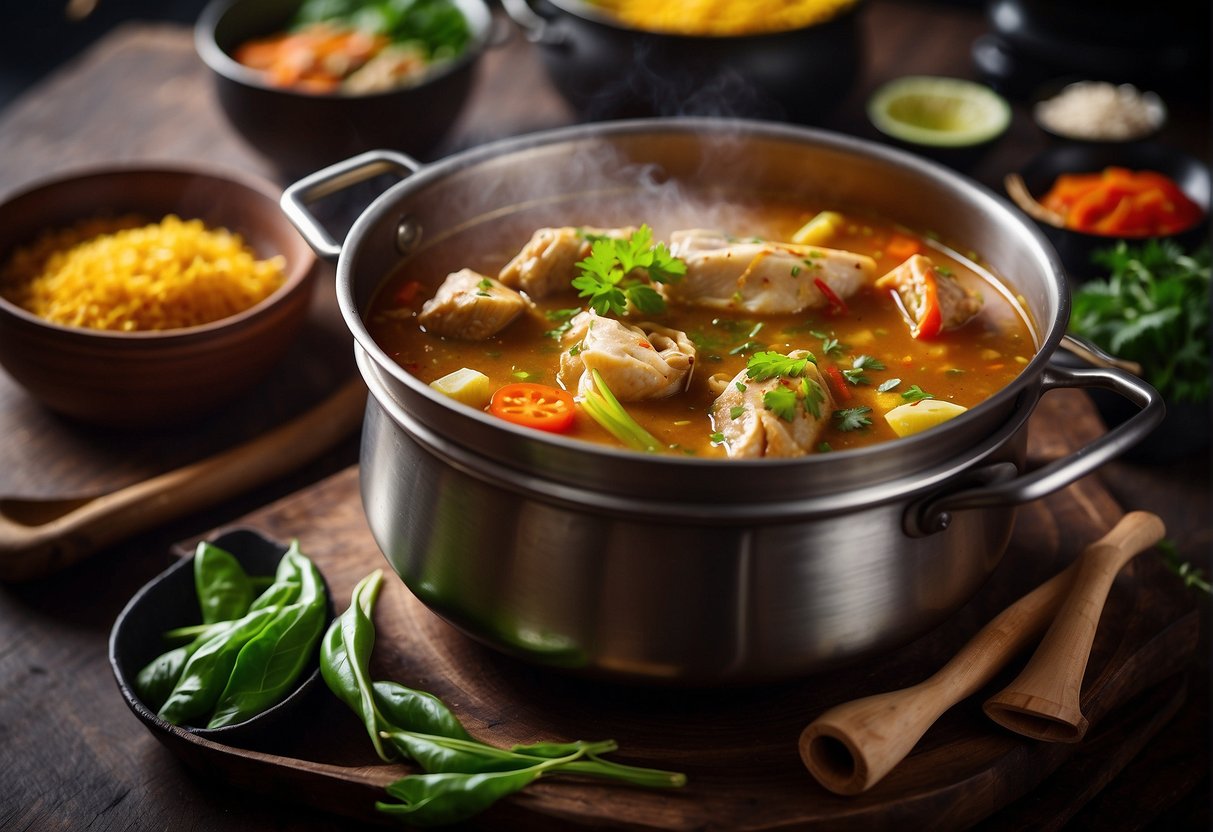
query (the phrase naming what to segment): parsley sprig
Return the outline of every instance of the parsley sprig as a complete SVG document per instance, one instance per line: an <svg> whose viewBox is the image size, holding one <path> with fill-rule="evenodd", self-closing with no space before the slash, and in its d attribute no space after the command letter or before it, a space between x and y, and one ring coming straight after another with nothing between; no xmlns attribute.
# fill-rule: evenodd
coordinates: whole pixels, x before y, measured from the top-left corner
<svg viewBox="0 0 1213 832"><path fill-rule="evenodd" d="M763 406L785 421L791 422L795 420L798 405L802 405L814 418L821 419L821 405L825 400L825 395L819 384L805 375L809 363L817 363L812 353L798 359L772 351L763 351L752 356L747 363L747 377L755 381L763 381L775 378L786 379L799 379L798 383L777 386L763 394Z"/></svg>
<svg viewBox="0 0 1213 832"><path fill-rule="evenodd" d="M1069 328L1074 334L1085 336L1114 355L1141 363L1144 376L1159 390L1168 402L1200 402L1209 398L1211 382L1210 343L1210 250L1207 243L1189 253L1173 241L1152 240L1139 247L1122 242L1094 253L1093 259L1108 270L1107 278L1087 281L1074 292Z"/></svg>
<svg viewBox="0 0 1213 832"><path fill-rule="evenodd" d="M644 314L655 315L665 312L665 301L649 281L667 283L679 281L686 271L685 263L672 255L662 242L653 242L651 227L643 225L626 240L601 236L593 237L590 255L576 265L581 273L572 280L572 286L579 290L579 297L588 298L588 306L601 315L624 315L631 305Z"/></svg>

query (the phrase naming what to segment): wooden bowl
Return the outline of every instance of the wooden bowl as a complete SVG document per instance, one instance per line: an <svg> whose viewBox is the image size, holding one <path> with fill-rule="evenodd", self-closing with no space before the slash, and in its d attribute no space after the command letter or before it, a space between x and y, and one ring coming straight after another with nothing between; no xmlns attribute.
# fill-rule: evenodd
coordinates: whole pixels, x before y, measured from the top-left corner
<svg viewBox="0 0 1213 832"><path fill-rule="evenodd" d="M135 692L135 680L140 670L167 649L161 635L169 629L198 623L201 617L196 595L192 556L182 558L142 587L130 600L114 621L109 640L109 661L119 689L128 707L160 741L171 746L187 735L231 745L241 746L268 735L273 727L288 723L302 701L322 685L317 651L309 665L304 668L293 690L277 704L242 722L212 729L169 724L143 703ZM248 528L232 528L211 539L211 543L233 555L250 576L273 575L288 545ZM335 615L330 588L326 581L324 587L327 597L327 620L331 621Z"/></svg>
<svg viewBox="0 0 1213 832"><path fill-rule="evenodd" d="M148 428L175 425L206 416L237 395L250 389L280 360L308 316L316 257L279 208L277 190L267 184L197 167L114 167L90 170L42 182L0 204L0 259L6 260L14 250L48 229L66 228L81 219L138 214L154 222L171 213L185 219L199 218L210 228L223 227L242 236L260 259L281 254L286 260L285 284L260 304L221 320L189 328L125 333L56 325L0 297L0 364L25 389L48 408L84 422L118 428Z"/></svg>

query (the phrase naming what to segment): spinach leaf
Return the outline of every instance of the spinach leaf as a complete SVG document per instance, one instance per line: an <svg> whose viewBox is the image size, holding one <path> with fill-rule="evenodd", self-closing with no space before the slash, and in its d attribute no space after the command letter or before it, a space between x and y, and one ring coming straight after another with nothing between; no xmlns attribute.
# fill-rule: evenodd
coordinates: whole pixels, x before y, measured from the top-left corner
<svg viewBox="0 0 1213 832"><path fill-rule="evenodd" d="M465 740L472 739L459 721L441 700L426 692L413 690L395 682L387 681L375 681L372 687L373 698L383 720L393 728L399 730Z"/></svg>
<svg viewBox="0 0 1213 832"><path fill-rule="evenodd" d="M196 548L193 565L196 591L204 625L239 618L247 612L253 599L253 589L251 580L236 558L228 552L205 541L200 541Z"/></svg>
<svg viewBox="0 0 1213 832"><path fill-rule="evenodd" d="M393 759L381 742L380 731L388 727L379 712L374 700L369 670L369 659L376 635L372 618L373 608L382 584L383 570L376 570L365 577L356 585L352 593L349 608L332 623L321 643L321 673L329 688L361 718L378 756L387 762Z"/></svg>
<svg viewBox="0 0 1213 832"><path fill-rule="evenodd" d="M386 787L388 794L402 803L376 802L376 809L416 826L437 826L455 823L473 817L503 797L521 790L536 780L551 763L538 762L535 766L516 771L465 774L459 773L440 773L408 776Z"/></svg>
<svg viewBox="0 0 1213 832"><path fill-rule="evenodd" d="M296 601L280 608L263 630L241 648L234 666L207 726L212 729L241 722L267 709L284 698L295 683L311 658L325 624L327 596L321 576L310 560L299 550L299 543L295 539L282 559L291 563L288 572L300 576L300 592Z"/></svg>
<svg viewBox="0 0 1213 832"><path fill-rule="evenodd" d="M187 660L181 674L168 698L159 711L159 717L172 724L187 724L201 719L211 712L224 687L241 648L264 628L276 611L272 606L249 613L218 634L206 637Z"/></svg>

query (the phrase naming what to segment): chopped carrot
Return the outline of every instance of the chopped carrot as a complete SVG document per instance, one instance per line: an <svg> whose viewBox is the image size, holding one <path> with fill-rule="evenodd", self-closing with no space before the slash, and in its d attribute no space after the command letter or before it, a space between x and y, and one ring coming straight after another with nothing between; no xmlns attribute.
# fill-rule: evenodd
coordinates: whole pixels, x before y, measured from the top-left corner
<svg viewBox="0 0 1213 832"><path fill-rule="evenodd" d="M915 239L908 236L894 233L884 248L885 255L897 261L904 261L913 255L921 252L921 244Z"/></svg>

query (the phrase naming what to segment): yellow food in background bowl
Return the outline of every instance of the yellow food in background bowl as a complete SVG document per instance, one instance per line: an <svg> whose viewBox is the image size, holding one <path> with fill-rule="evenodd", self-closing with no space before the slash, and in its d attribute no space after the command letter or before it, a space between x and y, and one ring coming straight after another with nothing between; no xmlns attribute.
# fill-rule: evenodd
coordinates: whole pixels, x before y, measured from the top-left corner
<svg viewBox="0 0 1213 832"><path fill-rule="evenodd" d="M46 232L30 244L16 250L0 272L0 293L9 301L50 322L62 325L123 332L178 329L209 323L251 308L282 286L285 279L285 259L279 255L260 261L239 235L222 228L209 229L199 219L185 220L170 214L157 223L143 224L135 217L87 220L66 228Z"/></svg>
<svg viewBox="0 0 1213 832"><path fill-rule="evenodd" d="M655 4L649 0L593 0L593 4L630 27L647 31L694 36L742 36L794 30L829 20L856 5L859 0L675 0Z"/></svg>

